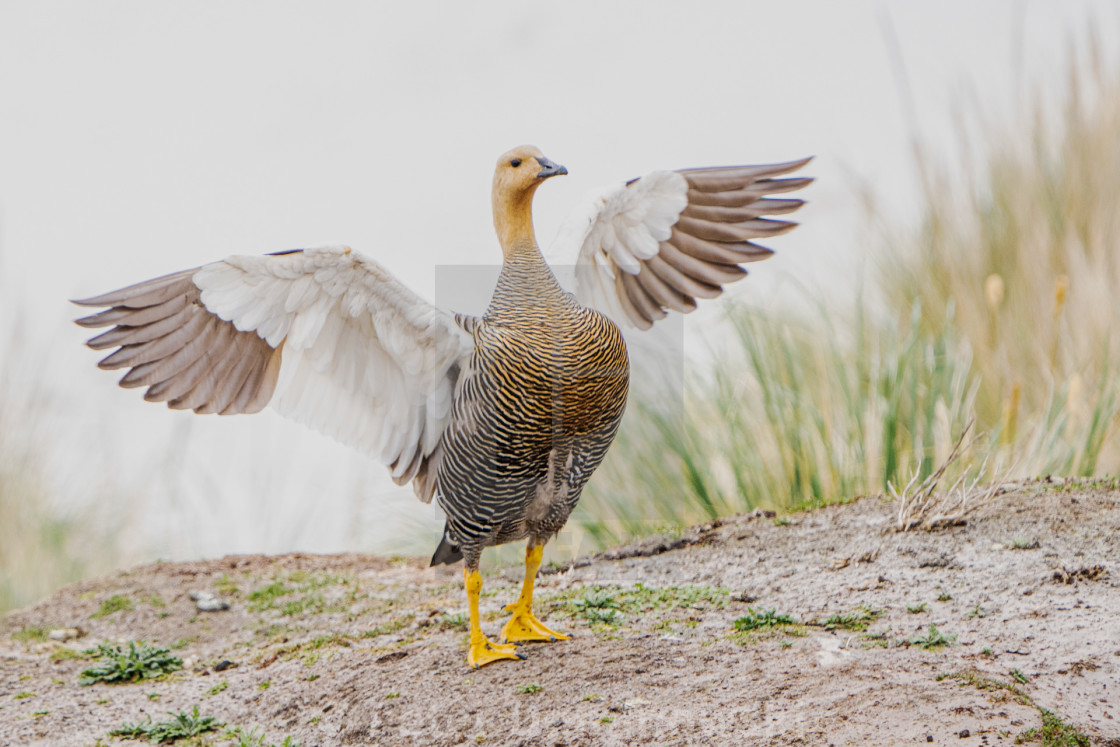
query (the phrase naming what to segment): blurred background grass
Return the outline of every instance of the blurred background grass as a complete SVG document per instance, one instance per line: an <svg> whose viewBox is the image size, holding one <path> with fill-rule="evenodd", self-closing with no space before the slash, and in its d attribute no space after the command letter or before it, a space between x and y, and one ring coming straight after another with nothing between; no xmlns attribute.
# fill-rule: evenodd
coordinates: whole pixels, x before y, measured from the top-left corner
<svg viewBox="0 0 1120 747"><path fill-rule="evenodd" d="M988 127L980 142L964 142L962 163L941 163L917 150L922 186L922 215L916 226L898 227L869 200L866 211L872 257L870 278L847 299L820 301L821 293L796 289L781 306L728 305L730 332L719 338L710 370L690 371L683 396L666 389L660 397L633 400L619 438L576 511L579 523L598 545L758 507L780 511L820 505L905 485L915 472L924 478L947 457L954 442L970 419L979 435L948 473L983 472L985 478L1116 473L1120 456L1116 437L1120 355L1120 74L1103 70L1093 54L1089 65L1071 68L1067 99L1056 108L1036 96L1029 116L1005 126Z"/></svg>
<svg viewBox="0 0 1120 747"><path fill-rule="evenodd" d="M961 163L941 163L917 153L923 184L922 216L915 226L898 226L869 199L866 222L872 259L862 284L847 297L787 285L783 302L761 306L728 302L726 325L706 367L688 369L684 390L668 384L662 396L635 396L617 442L587 491L571 524L574 537L556 544L584 552L621 540L759 507L783 512L879 492L935 470L971 418L979 435L949 473L982 472L988 477L1117 473L1120 370L1120 219L1120 75L1091 64L1071 71L1067 98L1058 108L1037 97L1030 115L964 144ZM4 313L9 355L0 364L0 611L22 605L64 584L150 555L128 523L134 502L109 474L61 476L87 498L77 506L63 499L49 424L65 428L66 410L38 374L47 364L34 358L17 315Z"/></svg>
<svg viewBox="0 0 1120 747"><path fill-rule="evenodd" d="M25 604L71 581L103 573L135 558L136 545L124 530L130 514L120 491L112 484L111 474L72 474L56 452L57 441L49 435L57 428L65 429L65 408L43 380L48 363L36 355L33 343L25 337L18 313L5 307L5 356L0 362L0 612ZM88 498L79 504L68 504L64 485L74 481Z"/></svg>

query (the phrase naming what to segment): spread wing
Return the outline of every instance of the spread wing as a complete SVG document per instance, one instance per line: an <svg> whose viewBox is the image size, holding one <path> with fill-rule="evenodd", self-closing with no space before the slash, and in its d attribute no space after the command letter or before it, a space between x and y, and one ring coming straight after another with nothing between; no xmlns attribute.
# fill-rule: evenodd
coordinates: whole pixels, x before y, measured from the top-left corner
<svg viewBox="0 0 1120 747"><path fill-rule="evenodd" d="M425 501L432 497L440 436L450 419L456 382L473 349L473 339L453 319L403 286L377 263L342 247L296 251L264 256L236 256L75 303L111 308L77 321L82 327L114 327L86 343L95 350L119 348L99 363L101 369L129 369L120 382L122 387L147 387L145 400L166 402L170 408L225 414L257 412L270 403L281 413L383 461L399 485L414 479L417 493Z"/></svg>
<svg viewBox="0 0 1120 747"><path fill-rule="evenodd" d="M800 189L812 181L808 178L773 178L800 169L810 158L781 164L660 171L595 192L565 221L548 253L553 263L575 262L576 295L582 303L602 311L615 320L646 330L670 311L689 312L696 308L696 298L716 298L726 285L748 274L740 265L768 258L772 251L754 242L787 232L797 224L769 217L794 212L804 201L771 196Z"/></svg>

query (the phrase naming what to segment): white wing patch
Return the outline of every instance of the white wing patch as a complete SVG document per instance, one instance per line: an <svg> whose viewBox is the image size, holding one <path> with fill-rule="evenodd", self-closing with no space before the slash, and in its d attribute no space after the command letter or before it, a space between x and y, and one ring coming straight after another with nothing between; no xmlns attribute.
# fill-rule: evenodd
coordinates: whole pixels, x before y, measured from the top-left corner
<svg viewBox="0 0 1120 747"><path fill-rule="evenodd" d="M559 250L577 256L575 274L579 296L589 305L604 311L615 320L625 320L627 316L620 305L615 289L619 270L635 276L640 272L642 262L658 254L660 243L670 237L672 228L687 205L687 182L680 174L670 171L654 171L631 184L617 184L589 193L563 225L549 252L551 260Z"/></svg>
<svg viewBox="0 0 1120 747"><path fill-rule="evenodd" d="M238 256L204 266L192 277L208 310L244 331L253 330L274 348L283 345L279 380L272 404L279 412L370 455L391 467L394 479L405 483L415 475L422 459L433 452L450 417L455 381L473 349L473 339L455 324L453 318L412 293L377 264L341 247L309 250L280 256Z"/></svg>
<svg viewBox="0 0 1120 747"><path fill-rule="evenodd" d="M632 182L611 186L589 194L565 222L548 252L551 261L562 265L574 262L575 292L580 301L607 314L616 321L645 329L672 310L686 313L695 309L697 298L714 298L722 292L722 286L747 274L739 265L765 258L772 253L752 241L786 232L796 224L765 217L795 211L803 202L796 199L770 199L769 195L796 190L812 181L806 178L780 179L771 178L800 168L807 160L771 165L652 172Z"/></svg>

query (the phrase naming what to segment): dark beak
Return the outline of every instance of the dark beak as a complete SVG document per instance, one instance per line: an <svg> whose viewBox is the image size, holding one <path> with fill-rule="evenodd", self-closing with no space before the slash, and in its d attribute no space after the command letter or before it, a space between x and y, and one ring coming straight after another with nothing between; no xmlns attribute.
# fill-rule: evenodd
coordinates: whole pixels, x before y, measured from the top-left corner
<svg viewBox="0 0 1120 747"><path fill-rule="evenodd" d="M541 170L536 177L539 179L545 179L553 176L562 175L566 175L568 172L564 166L559 165L544 157L537 157L536 159L541 166Z"/></svg>

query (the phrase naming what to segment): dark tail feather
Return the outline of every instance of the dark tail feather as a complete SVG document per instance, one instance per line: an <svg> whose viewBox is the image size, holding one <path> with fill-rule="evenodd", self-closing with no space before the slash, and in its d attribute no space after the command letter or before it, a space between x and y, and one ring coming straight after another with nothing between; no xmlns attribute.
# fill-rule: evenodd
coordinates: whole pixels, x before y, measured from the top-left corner
<svg viewBox="0 0 1120 747"><path fill-rule="evenodd" d="M435 566L442 564L452 564L462 560L463 556L459 548L451 543L445 531L440 543L432 557L430 565Z"/></svg>

